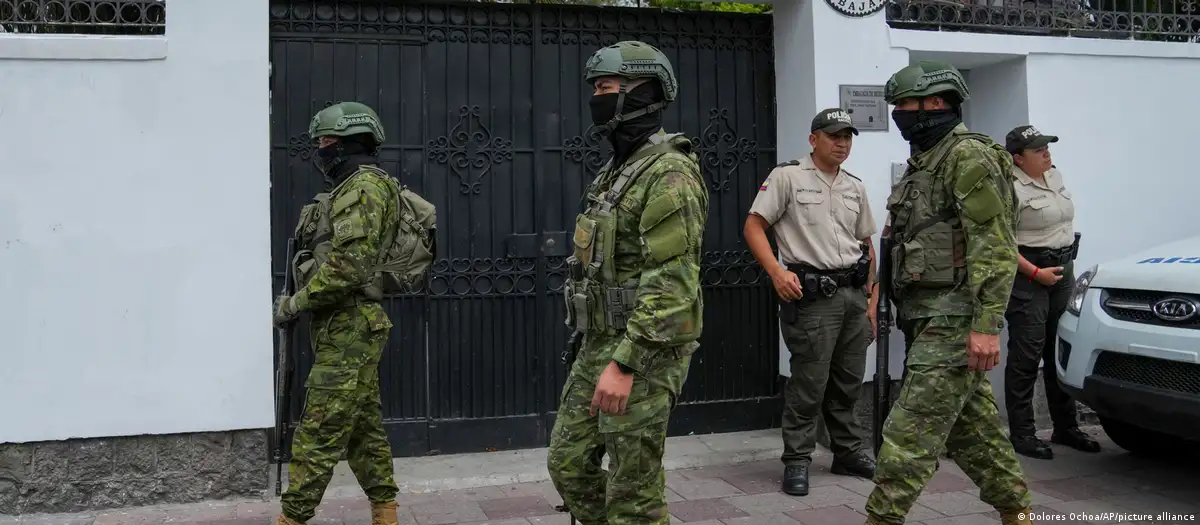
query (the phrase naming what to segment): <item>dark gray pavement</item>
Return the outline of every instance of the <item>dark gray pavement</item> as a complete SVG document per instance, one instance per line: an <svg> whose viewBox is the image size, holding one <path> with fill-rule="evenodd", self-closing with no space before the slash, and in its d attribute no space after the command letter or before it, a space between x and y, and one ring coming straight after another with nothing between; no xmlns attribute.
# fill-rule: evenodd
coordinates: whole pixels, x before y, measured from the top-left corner
<svg viewBox="0 0 1200 525"><path fill-rule="evenodd" d="M1200 466L1194 460L1157 461L1134 457L1116 447L1097 427L1088 429L1105 447L1100 454L1086 454L1055 445L1056 459L1047 461L1021 457L1035 497L1035 523L1131 523L1196 524L1200 513ZM824 450L815 459L808 497L789 497L778 490L782 468L776 459L756 459L742 464L673 470L668 475L671 521L702 525L861 525L865 500L873 486L871 481L829 474L830 455ZM401 522L406 525L568 525L568 517L554 509L561 501L548 481L400 494ZM228 501L107 511L83 514L0 517L0 524L140 525L166 523L228 525L269 525L278 511L278 500L266 501ZM911 512L909 523L929 525L993 525L1000 522L996 512L978 500L978 490L952 461L943 460L940 469ZM370 519L366 499L344 486L328 495L312 525L369 525Z"/></svg>

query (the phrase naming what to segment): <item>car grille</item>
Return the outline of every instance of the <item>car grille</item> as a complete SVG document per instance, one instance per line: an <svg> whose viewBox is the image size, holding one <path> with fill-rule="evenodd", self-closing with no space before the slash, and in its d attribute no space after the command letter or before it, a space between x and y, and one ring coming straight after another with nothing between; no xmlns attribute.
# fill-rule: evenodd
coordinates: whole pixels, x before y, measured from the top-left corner
<svg viewBox="0 0 1200 525"><path fill-rule="evenodd" d="M1200 365L1196 364L1137 355L1122 354L1104 351L1099 354L1093 370L1094 375L1145 386L1187 394L1200 395Z"/></svg>
<svg viewBox="0 0 1200 525"><path fill-rule="evenodd" d="M1200 329L1200 314L1183 321L1170 321L1159 318L1153 311L1153 305L1158 301L1166 297L1183 297L1200 301L1200 296L1170 292L1122 289L1103 289L1101 299L1101 305L1104 312L1111 317L1118 320L1137 323L1191 329Z"/></svg>

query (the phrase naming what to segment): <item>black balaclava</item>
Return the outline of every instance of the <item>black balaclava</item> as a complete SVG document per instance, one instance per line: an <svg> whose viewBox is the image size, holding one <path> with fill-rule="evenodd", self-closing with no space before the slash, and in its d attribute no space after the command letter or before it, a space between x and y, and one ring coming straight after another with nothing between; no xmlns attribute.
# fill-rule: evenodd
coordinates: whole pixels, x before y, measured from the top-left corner
<svg viewBox="0 0 1200 525"><path fill-rule="evenodd" d="M948 109L936 110L925 110L923 104L920 109L903 111L898 109L893 110L892 117L901 133L903 138L919 151L927 151L932 148L958 125L962 122L962 113L961 106L952 95L945 99L952 107Z"/></svg>
<svg viewBox="0 0 1200 525"><path fill-rule="evenodd" d="M340 142L318 149L312 163L325 178L325 190L329 190L336 186L360 166L366 164L376 164L378 147L371 134L357 134L341 138Z"/></svg>
<svg viewBox="0 0 1200 525"><path fill-rule="evenodd" d="M614 166L618 166L651 135L660 130L662 126L662 109L665 105L665 98L658 82L650 81L641 84L625 93L614 93L593 95L590 101L590 106L593 123L601 132L605 133L614 150ZM620 122L611 122L619 113L621 117Z"/></svg>

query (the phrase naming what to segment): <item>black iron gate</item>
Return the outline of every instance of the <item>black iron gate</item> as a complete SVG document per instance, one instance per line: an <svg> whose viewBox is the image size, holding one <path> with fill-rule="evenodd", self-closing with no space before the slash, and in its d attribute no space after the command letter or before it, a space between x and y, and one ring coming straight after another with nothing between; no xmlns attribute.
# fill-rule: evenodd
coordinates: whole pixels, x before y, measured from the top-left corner
<svg viewBox="0 0 1200 525"><path fill-rule="evenodd" d="M697 141L710 185L711 209L705 239L705 332L671 430L672 435L766 428L777 420L777 329L773 289L741 240L742 224L760 180L775 163L775 108L771 17L762 15L549 5L329 0L271 0L272 268L280 289L285 245L302 206L321 186L310 164L313 151L306 129L312 114L335 101L357 99L377 109L388 133L380 164L438 206L440 257L423 292L387 300L395 326L381 367L383 411L395 456L545 446L566 370L558 358L567 337L561 293L569 230L578 211L581 192L607 156L607 144L587 130L589 89L582 80L582 64L596 48L626 39L639 39L660 47L671 58L680 82L679 100L667 110L666 130L685 132ZM298 419L310 357L306 323L297 332L298 361L290 418Z"/></svg>

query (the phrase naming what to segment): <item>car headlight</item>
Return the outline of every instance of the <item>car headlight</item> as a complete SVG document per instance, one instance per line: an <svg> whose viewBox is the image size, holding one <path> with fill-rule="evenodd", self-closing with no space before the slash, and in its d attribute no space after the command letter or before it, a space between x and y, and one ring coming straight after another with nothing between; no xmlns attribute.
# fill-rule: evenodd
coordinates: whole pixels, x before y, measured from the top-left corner
<svg viewBox="0 0 1200 525"><path fill-rule="evenodd" d="M1094 279L1097 271L1097 265L1082 273L1075 281L1067 306L1066 310L1074 315L1080 315L1084 299L1090 286L1090 282Z"/></svg>

